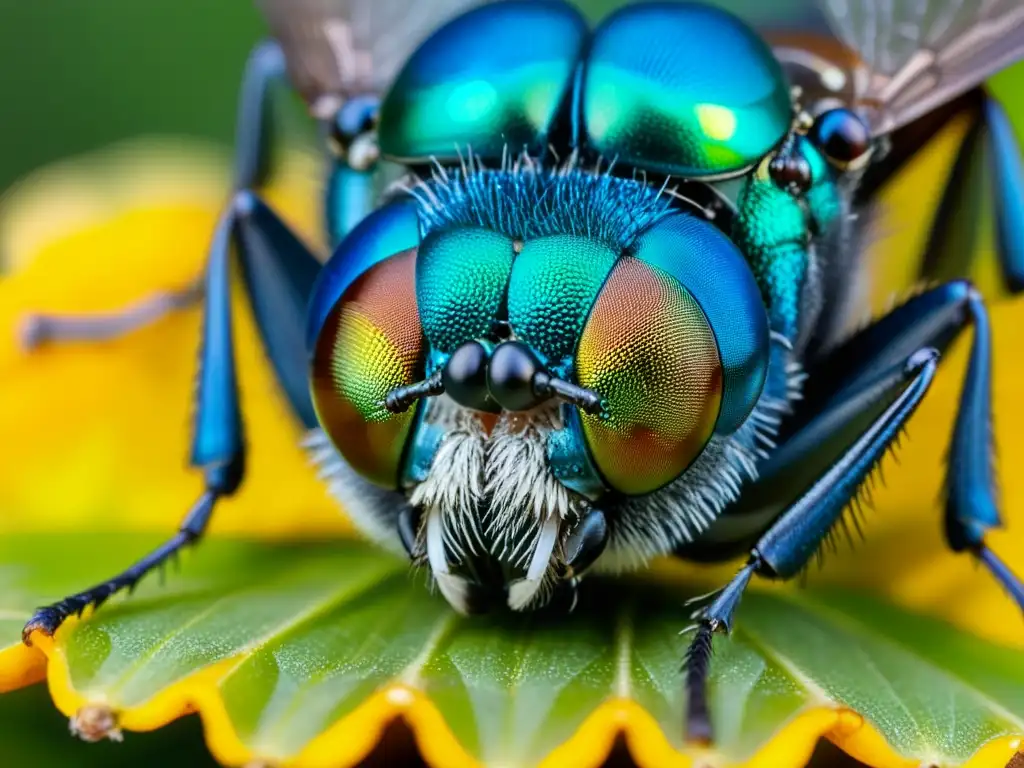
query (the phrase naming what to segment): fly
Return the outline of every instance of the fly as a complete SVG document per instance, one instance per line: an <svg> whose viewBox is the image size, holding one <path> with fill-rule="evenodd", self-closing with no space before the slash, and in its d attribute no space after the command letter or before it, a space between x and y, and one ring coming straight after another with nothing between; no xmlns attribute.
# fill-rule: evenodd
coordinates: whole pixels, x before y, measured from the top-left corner
<svg viewBox="0 0 1024 768"><path fill-rule="evenodd" d="M1024 173L1006 116L981 81L1024 54L1024 7L1014 0L965 5L954 0L822 2L760 25L700 3L622 2L595 26L575 4L553 0L407 3L396 0L262 0L274 37L253 50L242 87L235 193L214 235L204 281L205 313L192 460L205 474L206 488L174 537L125 572L35 613L24 632L53 633L67 616L108 600L202 535L218 501L243 482L245 453L231 338L229 283L231 253L236 252L266 350L316 460L354 522L371 538L429 570L438 589L457 611L531 610L558 600L571 605L586 573L638 567L665 553L702 561L748 556L734 580L698 607L685 671L687 736L698 742L713 738L705 686L714 634L728 629L751 578L789 579L800 573L834 532L872 471L927 393L942 355L967 327L973 328L971 360L952 428L944 525L949 546L975 556L1023 607L1023 584L986 546L986 533L999 524L990 423L990 324L982 296L964 279L939 283L851 335L843 332L862 268L858 220L882 182L955 113L971 119L958 164L989 151L1003 274L1014 291L1024 285ZM321 124L331 156L326 202L334 255L322 266L255 191L265 177L270 83L284 76ZM937 217L924 271L945 261L943 232L956 225L964 174L953 172ZM56 339L84 335L74 321L51 318L40 324ZM96 336L146 320L130 313L89 327Z"/></svg>

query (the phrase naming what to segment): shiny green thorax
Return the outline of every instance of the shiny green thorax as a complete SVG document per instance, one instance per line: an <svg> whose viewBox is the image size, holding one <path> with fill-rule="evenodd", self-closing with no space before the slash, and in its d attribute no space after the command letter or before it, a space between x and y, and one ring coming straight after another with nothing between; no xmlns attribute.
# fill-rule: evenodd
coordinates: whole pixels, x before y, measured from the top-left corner
<svg viewBox="0 0 1024 768"><path fill-rule="evenodd" d="M805 313L807 295L815 290L809 284L812 237L833 233L842 217L843 205L838 182L838 171L828 163L820 150L803 135L793 135L779 151L804 161L809 172L807 188L798 192L782 188L771 176L769 167L772 157L768 158L745 180L737 202L737 210L730 235L744 254L757 280L768 315L771 329L790 344L795 343L802 329L807 328L814 320ZM774 344L772 351L771 375L765 390L777 395L787 392L786 348Z"/></svg>
<svg viewBox="0 0 1024 768"><path fill-rule="evenodd" d="M576 10L564 3L510 2L484 6L443 27L411 57L382 103L378 138L383 156L411 164L455 161L460 152L495 161L505 153L541 155L551 145L564 157L574 150L650 171L700 179L736 175L752 167L787 135L793 117L787 80L768 46L738 19L718 9L698 4L637 4L618 11L591 32Z"/></svg>
<svg viewBox="0 0 1024 768"><path fill-rule="evenodd" d="M827 162L820 151L804 136L794 135L783 150L805 161L809 170L808 188L798 193L781 187L770 176L768 159L747 179L739 196L737 215L730 235L744 253L764 291L764 299L774 317L772 327L788 338L794 338L798 321L800 296L807 267L809 241L813 234L827 232L840 216L842 211L836 172Z"/></svg>

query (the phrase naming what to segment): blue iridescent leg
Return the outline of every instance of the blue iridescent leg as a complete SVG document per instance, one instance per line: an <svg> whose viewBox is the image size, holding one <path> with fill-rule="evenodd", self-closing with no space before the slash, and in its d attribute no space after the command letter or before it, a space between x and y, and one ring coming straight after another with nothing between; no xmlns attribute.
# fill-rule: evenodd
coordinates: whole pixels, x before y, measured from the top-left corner
<svg viewBox="0 0 1024 768"><path fill-rule="evenodd" d="M239 405L231 319L231 254L237 251L255 319L270 360L298 421L308 430L317 423L308 392L305 338L305 310L320 264L254 192L238 192L220 219L211 247L205 282L206 296L192 459L192 465L204 469L206 489L184 520L177 534L124 572L104 582L37 611L23 630L26 641L34 630L52 634L69 615L80 613L91 605L98 607L118 591L132 589L145 574L160 566L181 549L199 540L219 499L234 493L243 480L245 460L243 425Z"/></svg>
<svg viewBox="0 0 1024 768"><path fill-rule="evenodd" d="M969 324L975 329L967 375L955 422L946 487L945 533L952 549L972 552L1024 609L1024 590L1019 579L985 546L984 532L1000 524L994 495L990 407L990 327L982 299L969 283L955 280L915 297L860 333L811 370L801 407L787 424L777 450L761 468L761 477L727 513L733 533L745 522L753 544L750 562L726 591L703 612L692 650L688 686L691 701L690 732L700 737L710 733L704 690L711 636L716 628L727 628L747 580L754 571L770 578L788 579L800 572L831 532L866 477L922 397L936 365L933 349L946 350ZM910 373L916 367L919 373L894 401L890 380L898 369ZM791 502L793 489L808 488L796 503Z"/></svg>
<svg viewBox="0 0 1024 768"><path fill-rule="evenodd" d="M202 300L202 279L197 279L195 283L176 290L164 290L148 295L120 310L86 316L33 314L25 318L20 329L20 342L23 348L31 350L48 343L94 342L114 339L148 325L176 311L193 306ZM284 58L276 43L268 42L255 47L248 61L241 92L236 141L236 189L253 188L265 182L268 174L272 126L269 93L270 85L284 74Z"/></svg>
<svg viewBox="0 0 1024 768"><path fill-rule="evenodd" d="M743 592L755 572L773 578L788 579L800 572L807 560L814 555L861 485L921 401L933 377L939 353L932 349L922 349L895 365L865 377L843 391L802 430L791 437L797 455L811 451L819 459L809 484L789 485L784 496L774 501L780 511L766 532L756 541L746 565L716 598L696 614L698 624L686 658L686 737L693 742L709 742L713 737L706 689L714 632L729 631ZM788 451L784 443L778 452Z"/></svg>
<svg viewBox="0 0 1024 768"><path fill-rule="evenodd" d="M205 287L207 292L200 363L198 395L192 462L205 470L205 490L185 518L174 536L123 572L103 582L36 611L23 629L23 640L29 644L31 634L37 630L51 636L69 615L81 614L90 605L98 607L120 590L132 590L144 575L163 564L184 547L197 541L204 531L218 499L235 491L241 482L244 472L244 446L242 422L239 407L231 328L229 245L233 215L230 211L219 224L208 264Z"/></svg>
<svg viewBox="0 0 1024 768"><path fill-rule="evenodd" d="M268 357L294 413L305 428L312 429L317 423L309 394L308 377L308 354L305 340L306 312L313 285L322 265L311 252L255 193L242 191L236 195L232 205L234 236L246 289Z"/></svg>
<svg viewBox="0 0 1024 768"><path fill-rule="evenodd" d="M990 96L985 101L985 120L988 130L992 177L994 181L994 191L997 234L996 241L1006 287L1015 294L1024 291L1024 163L1014 130L999 102Z"/></svg>
<svg viewBox="0 0 1024 768"><path fill-rule="evenodd" d="M949 175L942 198L935 215L921 269L922 277L929 280L949 280L969 274L971 259L978 253L977 242L979 225L985 220L981 213L991 193L994 204L997 254L1005 287L1011 294L1024 291L1024 165L1013 129L998 101L980 89L974 93L969 113L971 121Z"/></svg>
<svg viewBox="0 0 1024 768"><path fill-rule="evenodd" d="M820 376L812 373L806 394L812 403L850 374L854 361L872 358L880 361L876 366L898 358L914 348L930 344L943 351L970 325L974 330L968 366L955 420L946 475L945 531L948 542L955 551L969 551L979 558L1024 608L1024 591L1019 580L995 562L995 556L985 547L984 536L988 530L1001 526L995 487L995 458L992 433L991 386L992 331L983 299L970 283L957 279L915 297L856 336L834 353L820 368Z"/></svg>

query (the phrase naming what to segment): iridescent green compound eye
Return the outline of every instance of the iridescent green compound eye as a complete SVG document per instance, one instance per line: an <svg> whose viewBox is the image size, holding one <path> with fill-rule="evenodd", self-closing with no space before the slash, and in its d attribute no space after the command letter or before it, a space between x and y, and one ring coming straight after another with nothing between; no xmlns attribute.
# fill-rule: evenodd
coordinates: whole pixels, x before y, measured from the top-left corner
<svg viewBox="0 0 1024 768"><path fill-rule="evenodd" d="M418 315L415 290L416 249L411 249L384 260L371 267L348 288L328 315L315 345L312 378L312 396L318 419L348 463L363 476L381 486L393 488L398 485L402 459L415 411L394 414L385 408L384 401L389 392L399 387L407 386L422 378L424 352L423 333Z"/></svg>
<svg viewBox="0 0 1024 768"><path fill-rule="evenodd" d="M678 477L702 451L715 429L723 396L723 372L718 346L706 316L692 295L674 277L633 257L625 256L616 264L592 310L582 333L576 357L576 373L579 384L600 393L609 404L606 416L581 415L584 436L597 469L611 488L630 496L653 492Z"/></svg>
<svg viewBox="0 0 1024 768"><path fill-rule="evenodd" d="M420 245L416 271L416 289L424 331L434 350L449 354L465 343L481 339L489 335L504 298L515 255L515 246L512 237L478 227L462 227L429 234Z"/></svg>

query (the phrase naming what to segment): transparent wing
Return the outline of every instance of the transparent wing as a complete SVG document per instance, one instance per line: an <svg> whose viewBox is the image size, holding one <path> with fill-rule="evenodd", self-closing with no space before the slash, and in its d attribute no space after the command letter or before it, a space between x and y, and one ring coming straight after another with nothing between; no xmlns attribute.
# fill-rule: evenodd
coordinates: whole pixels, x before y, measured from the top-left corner
<svg viewBox="0 0 1024 768"><path fill-rule="evenodd" d="M325 117L331 115L343 99L351 95L385 91L408 56L438 26L464 9L482 4L480 0L303 0L255 0L266 18L273 34L284 50L290 80L316 115Z"/></svg>
<svg viewBox="0 0 1024 768"><path fill-rule="evenodd" d="M1024 57L1024 2L1020 0L822 0L822 8L836 36L857 59L849 68L853 102L868 120L875 135L893 131L968 90L1002 68Z"/></svg>

